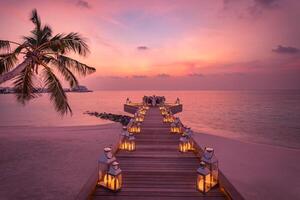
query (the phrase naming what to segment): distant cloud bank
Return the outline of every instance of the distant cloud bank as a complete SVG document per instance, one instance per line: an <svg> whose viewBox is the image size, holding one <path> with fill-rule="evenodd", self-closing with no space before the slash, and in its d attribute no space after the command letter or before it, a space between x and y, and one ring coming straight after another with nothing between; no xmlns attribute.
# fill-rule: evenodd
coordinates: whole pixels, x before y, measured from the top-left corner
<svg viewBox="0 0 300 200"><path fill-rule="evenodd" d="M139 46L138 45L137 50L142 51L150 50L149 49L149 47L145 46Z"/></svg>
<svg viewBox="0 0 300 200"><path fill-rule="evenodd" d="M91 8L91 5L89 4L90 3L84 0L80 0L78 1L77 2L77 6L89 9Z"/></svg>
<svg viewBox="0 0 300 200"><path fill-rule="evenodd" d="M273 52L281 54L295 54L300 52L300 49L299 49L295 47L286 46L278 45L276 49L272 49Z"/></svg>

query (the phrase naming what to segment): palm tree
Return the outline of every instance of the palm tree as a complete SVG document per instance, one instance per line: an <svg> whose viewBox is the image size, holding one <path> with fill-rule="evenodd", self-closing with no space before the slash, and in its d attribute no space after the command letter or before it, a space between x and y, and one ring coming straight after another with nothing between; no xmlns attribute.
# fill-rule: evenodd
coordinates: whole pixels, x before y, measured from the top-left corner
<svg viewBox="0 0 300 200"><path fill-rule="evenodd" d="M55 75L54 70L60 73L72 88L78 86L78 81L74 74L74 72L80 75L85 76L91 73L95 72L95 68L86 65L78 61L67 56L68 53L76 53L81 56L85 56L89 53L89 49L85 39L80 36L80 34L72 32L68 34L57 34L52 37L52 30L50 26L41 24L41 21L36 9L34 9L31 14L30 20L34 23L34 28L31 32L31 35L23 37L22 43L5 40L0 40L0 63L0 84L12 79L14 79L13 83L16 91L17 100L23 104L37 96L34 92L37 80L42 81L44 86L50 94L50 100L54 102L55 109L61 114L65 116L69 111L72 115L72 111L68 103L68 100L61 83L57 76ZM14 50L11 50L11 45L17 46ZM23 54L22 62L18 63L19 59Z"/></svg>

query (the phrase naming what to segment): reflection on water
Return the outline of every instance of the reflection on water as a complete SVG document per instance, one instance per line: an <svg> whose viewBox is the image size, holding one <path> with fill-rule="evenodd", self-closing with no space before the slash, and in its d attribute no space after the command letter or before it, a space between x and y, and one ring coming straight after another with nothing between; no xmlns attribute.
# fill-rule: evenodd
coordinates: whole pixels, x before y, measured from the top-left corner
<svg viewBox="0 0 300 200"><path fill-rule="evenodd" d="M72 117L60 117L54 110L46 95L34 100L24 107L16 103L14 95L0 95L0 126L26 125L43 126L59 126L82 125L101 124L109 122L82 114L86 111L110 112L118 114L124 114L123 109L123 104L128 96L133 101L140 101L144 95L164 95L169 102L174 102L178 96L184 106L184 112L179 115L184 123L196 130L227 137L232 137L253 142L259 142L298 148L300 148L300 91L281 91L277 90L275 91L98 91L91 93L69 93L68 96L74 113Z"/></svg>

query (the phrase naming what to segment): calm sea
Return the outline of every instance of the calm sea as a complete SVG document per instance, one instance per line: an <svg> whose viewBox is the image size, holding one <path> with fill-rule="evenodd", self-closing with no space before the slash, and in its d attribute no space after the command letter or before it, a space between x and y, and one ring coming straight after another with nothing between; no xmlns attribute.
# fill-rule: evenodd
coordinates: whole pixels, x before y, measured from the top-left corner
<svg viewBox="0 0 300 200"><path fill-rule="evenodd" d="M109 122L94 117L83 114L86 111L109 112L119 114L125 114L123 111L123 104L128 96L133 101L140 102L144 95L164 95L168 102L174 102L177 97L181 99L184 111L179 115L184 123L196 130L220 136L239 139L244 141L282 146L300 149L300 91L275 90L269 91L97 91L90 93L69 93L68 96L74 113L73 116L60 117L54 110L46 94L34 100L25 106L16 103L14 95L0 95L0 126L18 126L22 125L45 126L59 126L90 125L107 123Z"/></svg>

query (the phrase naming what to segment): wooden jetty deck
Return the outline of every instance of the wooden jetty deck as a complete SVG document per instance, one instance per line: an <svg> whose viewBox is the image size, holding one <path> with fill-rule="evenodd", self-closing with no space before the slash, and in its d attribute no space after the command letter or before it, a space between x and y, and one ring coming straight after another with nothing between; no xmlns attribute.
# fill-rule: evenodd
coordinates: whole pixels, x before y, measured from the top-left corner
<svg viewBox="0 0 300 200"><path fill-rule="evenodd" d="M110 191L101 187L97 187L91 198L97 200L103 199L107 200L118 199L124 200L128 199L135 200L141 199L150 200L160 199L164 200L179 199L184 199L188 200L197 199L225 199L225 194L217 187L213 189L204 195L196 190L196 171L199 166L199 161L193 152L185 153L180 153L178 150L179 135L170 135L170 125L162 122L163 117L160 113L159 108L155 107L151 107L147 113L141 128L142 132L136 135L136 151L132 152L118 151L116 156L122 170L123 184L121 191L117 192Z"/></svg>

